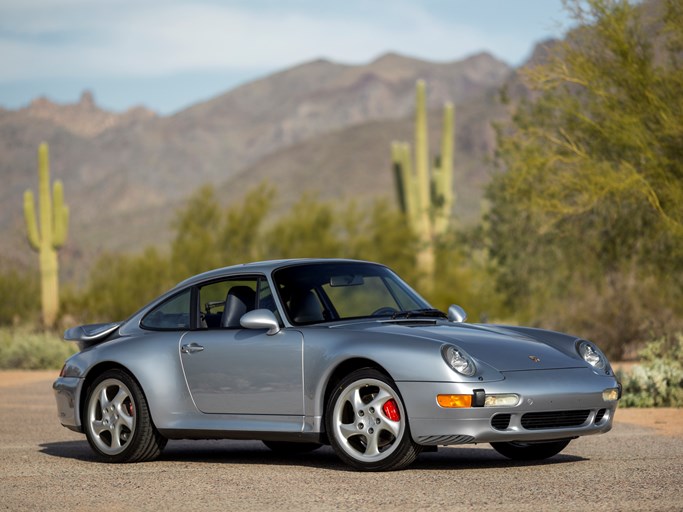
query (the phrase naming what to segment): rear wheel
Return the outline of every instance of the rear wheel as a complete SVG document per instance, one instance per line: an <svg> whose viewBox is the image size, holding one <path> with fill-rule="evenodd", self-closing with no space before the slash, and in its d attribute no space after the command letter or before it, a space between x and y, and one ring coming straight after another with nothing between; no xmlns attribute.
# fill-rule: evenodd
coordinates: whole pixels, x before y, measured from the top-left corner
<svg viewBox="0 0 683 512"><path fill-rule="evenodd" d="M313 451L321 447L322 444L311 442L295 442L273 441L263 441L263 444L271 450L277 453L286 454L290 454L305 453Z"/></svg>
<svg viewBox="0 0 683 512"><path fill-rule="evenodd" d="M151 460L157 457L165 446L167 441L156 429L151 420L147 402L139 386L131 376L122 370L114 369L105 372L96 379L90 387L87 395L83 421L85 433L89 443L93 450L108 462L135 462Z"/></svg>
<svg viewBox="0 0 683 512"><path fill-rule="evenodd" d="M369 471L398 470L412 463L422 448L412 440L407 415L398 390L390 378L375 369L365 368L353 372L347 376L336 386L329 399L326 410L326 430L331 444L337 454L344 462L357 469Z"/></svg>
<svg viewBox="0 0 683 512"><path fill-rule="evenodd" d="M491 446L499 453L504 456L514 460L541 460L549 458L559 453L569 444L570 439L545 442L531 442L527 443L519 442L503 442L491 443Z"/></svg>

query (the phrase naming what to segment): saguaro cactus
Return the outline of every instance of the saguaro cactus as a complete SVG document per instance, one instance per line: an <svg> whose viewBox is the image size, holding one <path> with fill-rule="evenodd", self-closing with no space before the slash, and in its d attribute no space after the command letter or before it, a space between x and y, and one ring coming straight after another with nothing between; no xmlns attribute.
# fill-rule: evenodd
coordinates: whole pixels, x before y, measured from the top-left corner
<svg viewBox="0 0 683 512"><path fill-rule="evenodd" d="M419 237L419 248L416 262L426 278L423 287L430 288L434 273L435 261L435 240L448 231L454 199L452 186L454 143L454 106L448 102L444 107L443 128L441 154L437 156L431 171L429 165L429 150L426 105L426 86L424 81L419 80L416 85L415 144L415 164L413 169L410 144L398 142L392 143L392 156L395 180L400 207L407 217L411 227Z"/></svg>
<svg viewBox="0 0 683 512"><path fill-rule="evenodd" d="M39 263L41 282L41 297L43 320L45 326L50 327L54 325L57 316L59 303L58 294L58 267L57 250L64 245L67 235L69 211L64 202L63 187L61 181L56 180L54 184L52 194L50 190L50 181L48 147L46 143L41 143L38 150L39 198L39 215L40 221L38 226L35 208L33 192L27 189L24 194L24 210L28 241L32 249L39 252Z"/></svg>

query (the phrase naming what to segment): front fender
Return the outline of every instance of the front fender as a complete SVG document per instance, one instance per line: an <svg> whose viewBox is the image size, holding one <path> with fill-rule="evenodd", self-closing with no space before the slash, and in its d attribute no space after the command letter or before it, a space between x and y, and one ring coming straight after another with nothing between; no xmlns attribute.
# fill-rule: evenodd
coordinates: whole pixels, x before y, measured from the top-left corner
<svg viewBox="0 0 683 512"><path fill-rule="evenodd" d="M332 376L338 367L351 359L364 359L370 361L384 369L395 382L430 382L467 383L471 384L504 380L502 374L484 363L477 362L478 372L472 377L466 377L455 372L446 363L441 354L442 341L423 338L424 343L415 343L415 337L388 336L375 333L349 333L326 330L317 335L316 329L301 329L304 339L304 403L306 416L321 417L324 411L326 390Z"/></svg>

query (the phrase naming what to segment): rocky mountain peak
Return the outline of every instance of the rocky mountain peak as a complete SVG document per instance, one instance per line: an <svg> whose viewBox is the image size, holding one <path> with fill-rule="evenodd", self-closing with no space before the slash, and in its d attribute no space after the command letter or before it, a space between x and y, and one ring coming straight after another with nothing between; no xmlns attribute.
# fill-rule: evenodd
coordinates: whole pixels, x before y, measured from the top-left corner
<svg viewBox="0 0 683 512"><path fill-rule="evenodd" d="M93 93L86 89L81 95L79 101L71 104L59 104L45 97L34 99L29 106L19 111L30 117L48 120L61 127L77 135L89 138L94 137L108 129L118 125L152 118L157 115L150 110L140 107L134 107L123 113L118 113L105 110L97 106Z"/></svg>

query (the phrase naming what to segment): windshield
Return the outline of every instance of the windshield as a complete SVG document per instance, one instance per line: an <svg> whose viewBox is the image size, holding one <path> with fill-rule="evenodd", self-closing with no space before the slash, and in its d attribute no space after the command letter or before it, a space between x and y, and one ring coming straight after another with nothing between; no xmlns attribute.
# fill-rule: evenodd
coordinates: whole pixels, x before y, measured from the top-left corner
<svg viewBox="0 0 683 512"><path fill-rule="evenodd" d="M389 269L380 265L358 262L324 262L289 266L275 271L273 277L279 295L290 322L296 325L308 325L322 322L346 319L369 317L389 317L409 311L431 310L431 306Z"/></svg>

